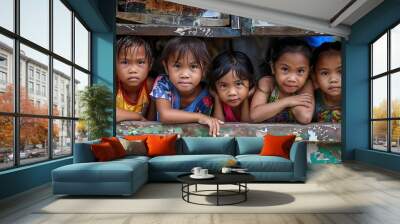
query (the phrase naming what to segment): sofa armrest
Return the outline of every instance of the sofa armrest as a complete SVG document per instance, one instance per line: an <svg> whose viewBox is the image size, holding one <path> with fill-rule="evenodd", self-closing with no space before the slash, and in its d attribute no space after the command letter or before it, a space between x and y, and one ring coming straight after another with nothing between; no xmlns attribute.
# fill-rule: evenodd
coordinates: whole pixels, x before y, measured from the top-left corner
<svg viewBox="0 0 400 224"><path fill-rule="evenodd" d="M78 163L95 162L96 160L91 150L91 145L99 143L101 141L90 141L92 142L76 143L75 142L74 148L73 159L73 163Z"/></svg>
<svg viewBox="0 0 400 224"><path fill-rule="evenodd" d="M294 173L293 177L295 181L305 181L306 179L307 165L307 146L306 142L302 141L300 142L294 142L291 148L290 153L290 159L293 163L294 167Z"/></svg>

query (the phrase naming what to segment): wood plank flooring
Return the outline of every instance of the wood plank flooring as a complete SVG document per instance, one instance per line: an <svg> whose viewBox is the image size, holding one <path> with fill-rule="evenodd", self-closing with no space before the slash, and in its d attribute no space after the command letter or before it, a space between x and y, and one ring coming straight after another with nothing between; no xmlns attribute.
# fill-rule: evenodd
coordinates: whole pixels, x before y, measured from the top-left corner
<svg viewBox="0 0 400 224"><path fill-rule="evenodd" d="M266 223L270 224L291 223L313 224L324 223L350 223L371 224L375 223L384 224L400 224L400 173L396 173L354 162L348 162L338 165L312 165L309 169L307 183L312 183L320 185L350 203L359 203L365 205L361 213L353 214L238 214L38 214L33 212L38 208L54 200L49 184L0 201L0 223L9 224L13 223L18 224L24 223L31 224L64 224L68 223L97 224L182 224L220 224L224 223L235 224L257 224ZM314 203L324 203L316 201Z"/></svg>

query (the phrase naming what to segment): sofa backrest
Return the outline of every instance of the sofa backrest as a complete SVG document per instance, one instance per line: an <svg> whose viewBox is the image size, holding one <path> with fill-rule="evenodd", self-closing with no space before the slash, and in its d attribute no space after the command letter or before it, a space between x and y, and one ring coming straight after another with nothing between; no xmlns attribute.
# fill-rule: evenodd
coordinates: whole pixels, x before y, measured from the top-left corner
<svg viewBox="0 0 400 224"><path fill-rule="evenodd" d="M91 150L91 145L100 143L100 140L92 140L94 141L89 141L81 143L75 143L73 157L73 163L80 163L91 162L95 162L96 160L92 151Z"/></svg>
<svg viewBox="0 0 400 224"><path fill-rule="evenodd" d="M177 144L177 154L187 154L191 155L200 154L220 154L235 155L235 142L233 137L182 137Z"/></svg>
<svg viewBox="0 0 400 224"><path fill-rule="evenodd" d="M236 137L236 155L251 154L259 154L263 146L263 137Z"/></svg>

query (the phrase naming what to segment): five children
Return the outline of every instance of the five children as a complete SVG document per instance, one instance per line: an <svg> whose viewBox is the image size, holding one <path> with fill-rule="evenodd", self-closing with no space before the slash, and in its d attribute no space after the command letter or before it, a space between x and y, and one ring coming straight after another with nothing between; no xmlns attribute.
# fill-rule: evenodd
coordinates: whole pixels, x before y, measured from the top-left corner
<svg viewBox="0 0 400 224"><path fill-rule="evenodd" d="M287 38L281 39L273 46L270 57L270 64L272 73L261 78L255 83L253 66L247 55L238 51L227 51L217 55L210 65L210 57L206 45L202 40L191 37L177 37L169 40L162 52L161 60L165 73L158 76L155 81L148 75L152 65L152 52L149 44L139 37L127 36L118 40L117 45L117 121L130 120L157 120L163 123L188 123L197 122L208 126L210 135L215 136L219 134L220 125L224 122L270 122L307 124L311 122L341 122L340 104L341 100L341 53L340 42L334 42L324 43L313 51L309 45L303 40L295 38ZM204 82L206 77L209 83Z"/></svg>

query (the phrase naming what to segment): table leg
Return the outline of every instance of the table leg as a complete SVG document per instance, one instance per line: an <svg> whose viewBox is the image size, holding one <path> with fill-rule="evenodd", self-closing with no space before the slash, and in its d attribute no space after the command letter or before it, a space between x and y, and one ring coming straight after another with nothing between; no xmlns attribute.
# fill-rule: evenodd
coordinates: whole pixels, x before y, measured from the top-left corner
<svg viewBox="0 0 400 224"><path fill-rule="evenodd" d="M219 206L219 184L217 184L217 206Z"/></svg>
<svg viewBox="0 0 400 224"><path fill-rule="evenodd" d="M245 201L247 201L247 191L248 193L247 186L247 181L245 184Z"/></svg>

